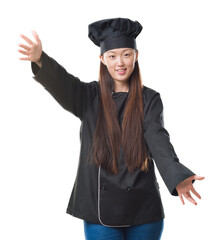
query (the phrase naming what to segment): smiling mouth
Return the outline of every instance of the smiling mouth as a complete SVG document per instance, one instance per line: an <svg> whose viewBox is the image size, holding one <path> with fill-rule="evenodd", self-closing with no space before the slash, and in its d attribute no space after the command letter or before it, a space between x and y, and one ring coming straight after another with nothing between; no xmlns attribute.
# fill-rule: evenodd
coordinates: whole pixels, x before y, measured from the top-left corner
<svg viewBox="0 0 222 240"><path fill-rule="evenodd" d="M126 68L122 68L124 69L118 69L115 71L120 72L125 72L126 70Z"/></svg>

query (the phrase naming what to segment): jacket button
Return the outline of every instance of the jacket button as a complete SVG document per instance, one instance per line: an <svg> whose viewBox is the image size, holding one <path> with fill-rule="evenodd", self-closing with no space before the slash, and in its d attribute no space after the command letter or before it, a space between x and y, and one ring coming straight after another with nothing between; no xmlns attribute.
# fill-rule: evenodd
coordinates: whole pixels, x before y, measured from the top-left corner
<svg viewBox="0 0 222 240"><path fill-rule="evenodd" d="M101 188L103 189L101 190L106 190L106 188L104 184Z"/></svg>
<svg viewBox="0 0 222 240"><path fill-rule="evenodd" d="M131 188L132 187L127 187L128 192Z"/></svg>

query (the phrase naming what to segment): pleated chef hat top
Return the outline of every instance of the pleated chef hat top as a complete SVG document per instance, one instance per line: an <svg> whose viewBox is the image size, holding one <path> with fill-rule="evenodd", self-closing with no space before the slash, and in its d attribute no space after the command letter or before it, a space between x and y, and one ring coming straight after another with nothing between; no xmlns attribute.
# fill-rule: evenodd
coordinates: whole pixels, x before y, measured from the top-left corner
<svg viewBox="0 0 222 240"><path fill-rule="evenodd" d="M88 25L88 36L92 42L96 45L100 47L100 53L102 54L107 51L112 49L119 48L132 48L136 50L137 50L136 42L136 38L140 33L141 32L143 27L142 26L138 21L133 21L127 18L113 18L111 19L105 19L94 22Z"/></svg>

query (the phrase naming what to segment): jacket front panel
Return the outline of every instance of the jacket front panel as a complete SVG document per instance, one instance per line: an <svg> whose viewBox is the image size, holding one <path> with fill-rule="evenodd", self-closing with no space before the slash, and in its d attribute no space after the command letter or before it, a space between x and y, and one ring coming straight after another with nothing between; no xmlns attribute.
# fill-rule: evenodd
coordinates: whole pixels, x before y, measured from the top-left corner
<svg viewBox="0 0 222 240"><path fill-rule="evenodd" d="M128 226L137 224L141 224L156 221L164 218L164 213L159 191L158 184L155 177L153 161L150 168L150 172L146 173L138 169L132 174L129 173L125 167L120 170L119 174L114 176L110 177L105 170L100 169L99 178L98 180L100 188L98 191L98 202L100 222L104 225L113 226ZM123 159L121 156L120 158L122 161Z"/></svg>
<svg viewBox="0 0 222 240"><path fill-rule="evenodd" d="M102 168L88 162L90 156L90 149L96 124L99 99L99 83L95 81L87 83L82 82L77 78L70 74L59 64L52 58L43 51L42 58L42 66L40 70L35 63L32 63L32 70L35 75L34 79L44 86L47 91L60 103L62 107L72 113L81 120L80 133L80 140L81 146L76 177L67 208L67 213L90 222L100 224L107 226L126 226L142 224L156 221L165 218L158 185L155 174L154 161L168 189L171 194L177 196L176 185L183 180L195 174L180 163L178 158L170 141L169 134L164 126L163 115L163 105L159 93L152 89L145 86L143 88L144 116L144 136L146 144L152 157L151 165L147 173L138 169L132 174L127 170L123 154L122 145L119 156L118 163L119 174L111 176ZM127 94L119 92L113 99L116 104L120 124L122 122Z"/></svg>
<svg viewBox="0 0 222 240"><path fill-rule="evenodd" d="M108 226L113 226L120 227L146 223L159 220L164 217L164 213L159 191L158 185L155 174L153 160L148 173L139 170L139 169L132 174L127 170L123 155L123 150L121 145L118 163L119 174L111 176L104 168L98 168L95 164L89 165L87 155L90 151L90 147L92 143L92 139L96 124L98 105L98 95L94 100L90 108L84 115L81 126L81 148L78 171L72 193L68 204L67 213L77 217L81 216L82 219L87 219L87 221ZM117 108L120 124L122 123L127 95L126 93L117 93L118 96L114 99Z"/></svg>

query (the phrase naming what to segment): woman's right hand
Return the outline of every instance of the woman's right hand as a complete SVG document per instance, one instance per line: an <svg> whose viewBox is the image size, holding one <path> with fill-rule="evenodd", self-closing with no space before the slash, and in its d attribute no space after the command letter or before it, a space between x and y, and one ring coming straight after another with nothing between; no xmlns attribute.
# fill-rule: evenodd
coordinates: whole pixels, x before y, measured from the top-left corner
<svg viewBox="0 0 222 240"><path fill-rule="evenodd" d="M18 53L19 52L26 56L27 57L21 57L18 59L23 60L28 60L32 62L36 62L41 68L42 64L41 61L42 49L42 45L41 40L40 40L38 35L37 34L33 29L32 32L32 33L36 41L36 42L31 41L29 38L22 34L19 35L29 44L27 45L20 43L17 45L20 47L24 49L25 50L18 49Z"/></svg>

